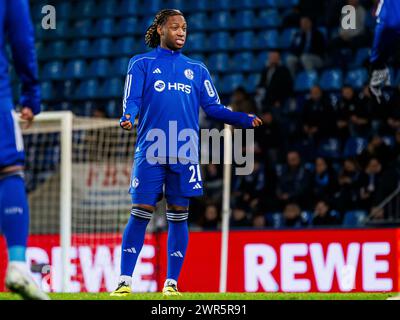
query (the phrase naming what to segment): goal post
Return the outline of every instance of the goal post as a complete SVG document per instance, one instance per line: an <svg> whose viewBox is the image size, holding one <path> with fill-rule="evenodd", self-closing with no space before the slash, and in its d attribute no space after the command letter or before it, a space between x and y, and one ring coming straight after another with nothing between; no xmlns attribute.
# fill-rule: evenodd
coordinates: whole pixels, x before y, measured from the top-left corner
<svg viewBox="0 0 400 320"><path fill-rule="evenodd" d="M68 292L68 272L70 265L69 253L71 246L71 221L72 211L71 207L72 197L72 143L73 121L73 113L70 111L50 111L48 112L43 112L36 116L34 120L36 124L40 124L51 123L59 123L60 139L60 150L61 154L60 161L60 191L59 195L60 203L59 207L60 231L61 264L60 267L61 288L62 292ZM28 129L24 130L24 135L35 131Z"/></svg>
<svg viewBox="0 0 400 320"><path fill-rule="evenodd" d="M121 234L129 218L131 199L128 192L136 137L136 131L121 130L117 119L79 117L68 111L40 112L29 128L22 127L26 156L25 177L30 207L30 234L31 248L28 252L28 258L35 267L38 282L44 281L43 272L36 270L46 266L52 274L46 279L51 279L50 285L42 282L42 286L46 291L65 292L76 292L84 290L90 292L111 291L117 284L120 253Z"/></svg>

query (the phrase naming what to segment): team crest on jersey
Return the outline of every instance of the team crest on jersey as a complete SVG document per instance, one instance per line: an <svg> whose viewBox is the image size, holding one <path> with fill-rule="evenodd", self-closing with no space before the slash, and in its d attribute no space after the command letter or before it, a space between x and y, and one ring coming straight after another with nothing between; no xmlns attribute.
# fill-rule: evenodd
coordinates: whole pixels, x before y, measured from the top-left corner
<svg viewBox="0 0 400 320"><path fill-rule="evenodd" d="M187 79L192 80L193 80L194 76L194 72L190 69L186 69L184 72L184 76L185 75Z"/></svg>
<svg viewBox="0 0 400 320"><path fill-rule="evenodd" d="M134 188L134 189L138 187L139 183L139 179L135 177L132 181L132 188Z"/></svg>

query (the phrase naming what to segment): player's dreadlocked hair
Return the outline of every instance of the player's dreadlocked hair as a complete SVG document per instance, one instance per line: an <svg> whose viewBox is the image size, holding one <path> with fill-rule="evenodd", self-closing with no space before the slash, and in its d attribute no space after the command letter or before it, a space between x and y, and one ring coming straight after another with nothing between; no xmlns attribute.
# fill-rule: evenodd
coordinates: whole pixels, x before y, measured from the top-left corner
<svg viewBox="0 0 400 320"><path fill-rule="evenodd" d="M163 9L157 13L151 25L147 30L145 36L145 42L149 47L153 48L157 47L160 43L160 37L158 33L157 32L157 27L164 25L168 18L168 17L172 16L179 15L183 16L182 12L178 10L174 9Z"/></svg>

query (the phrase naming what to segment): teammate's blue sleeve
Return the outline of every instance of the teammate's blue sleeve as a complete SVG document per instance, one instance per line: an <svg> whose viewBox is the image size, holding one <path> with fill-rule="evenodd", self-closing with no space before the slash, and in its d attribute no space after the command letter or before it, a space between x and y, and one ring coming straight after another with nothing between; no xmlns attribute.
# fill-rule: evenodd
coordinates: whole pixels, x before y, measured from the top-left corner
<svg viewBox="0 0 400 320"><path fill-rule="evenodd" d="M125 118L129 113L130 117L130 121L134 124L134 120L138 113L142 102L142 98L144 81L144 71L142 61L143 60L137 59L135 57L130 60L126 77L125 84L123 103L123 118Z"/></svg>
<svg viewBox="0 0 400 320"><path fill-rule="evenodd" d="M8 38L11 48L12 55L16 72L20 79L22 84L20 99L19 103L22 106L31 108L34 114L39 114L41 101L40 92L40 88L38 78L38 71L34 41L34 32L30 16L28 0L13 0L6 2L5 27Z"/></svg>
<svg viewBox="0 0 400 320"><path fill-rule="evenodd" d="M207 116L216 120L224 122L232 125L237 126L244 128L252 128L252 122L255 117L245 113L241 112L234 112L229 109L220 103L220 99L213 83L210 75L207 69L204 69L201 86L200 100L200 104Z"/></svg>

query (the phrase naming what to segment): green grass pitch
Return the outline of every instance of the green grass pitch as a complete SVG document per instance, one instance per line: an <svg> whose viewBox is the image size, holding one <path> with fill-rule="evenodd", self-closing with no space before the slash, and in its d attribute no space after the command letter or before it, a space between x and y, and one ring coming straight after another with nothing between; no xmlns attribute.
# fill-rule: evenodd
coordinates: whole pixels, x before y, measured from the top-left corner
<svg viewBox="0 0 400 320"><path fill-rule="evenodd" d="M109 293L51 293L49 297L53 300L384 300L390 297L397 296L397 293L223 293L183 293L181 297L163 297L161 293L134 293L126 297L110 297ZM18 295L10 293L0 293L0 300L15 300L20 299Z"/></svg>

